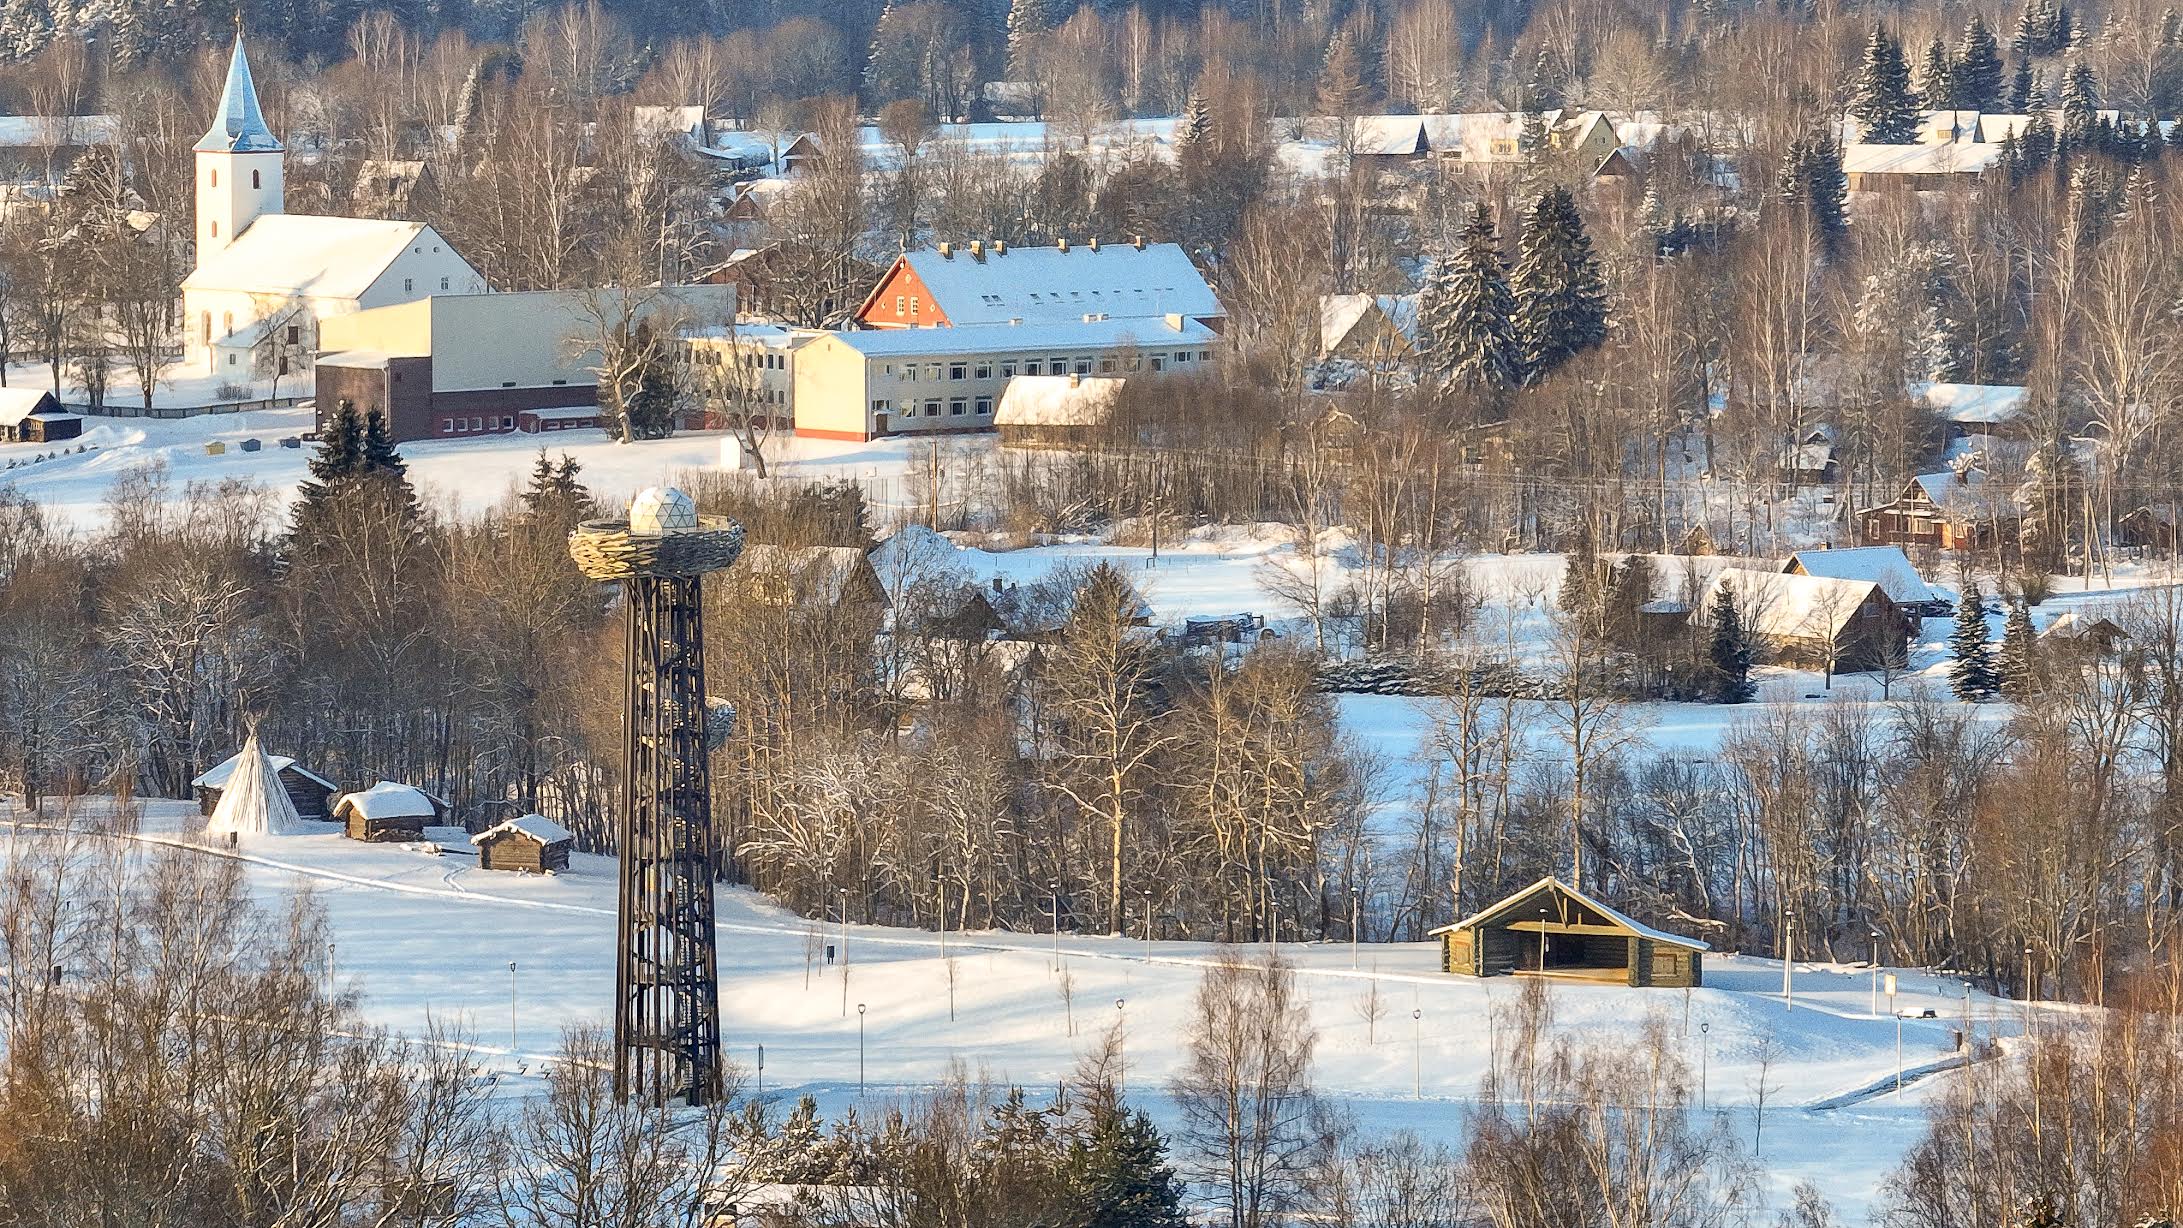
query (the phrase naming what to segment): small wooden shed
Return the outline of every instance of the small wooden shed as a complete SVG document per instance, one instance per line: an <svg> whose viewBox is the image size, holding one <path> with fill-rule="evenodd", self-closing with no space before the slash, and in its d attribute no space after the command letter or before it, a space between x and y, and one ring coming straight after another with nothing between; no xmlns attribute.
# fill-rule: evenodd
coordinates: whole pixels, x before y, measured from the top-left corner
<svg viewBox="0 0 2183 1228"><path fill-rule="evenodd" d="M363 842L393 842L422 839L424 825L439 823L444 808L432 796L413 786L382 780L367 790L345 794L335 806L334 817L344 823L346 837Z"/></svg>
<svg viewBox="0 0 2183 1228"><path fill-rule="evenodd" d="M331 819L331 798L339 789L335 783L309 770L289 756L267 754L265 759L281 782L299 817L308 820L327 821ZM195 778L191 783L200 805L200 813L209 818L216 811L224 791L241 756L239 752Z"/></svg>
<svg viewBox="0 0 2183 1228"><path fill-rule="evenodd" d="M566 872L573 841L572 833L555 822L538 814L527 814L504 822L472 836L471 842L478 850L481 869L529 873Z"/></svg>
<svg viewBox="0 0 2183 1228"><path fill-rule="evenodd" d="M1443 971L1472 976L1533 975L1636 987L1700 987L1703 982L1703 956L1708 943L1654 929L1549 876L1458 923L1432 931L1443 943Z"/></svg>

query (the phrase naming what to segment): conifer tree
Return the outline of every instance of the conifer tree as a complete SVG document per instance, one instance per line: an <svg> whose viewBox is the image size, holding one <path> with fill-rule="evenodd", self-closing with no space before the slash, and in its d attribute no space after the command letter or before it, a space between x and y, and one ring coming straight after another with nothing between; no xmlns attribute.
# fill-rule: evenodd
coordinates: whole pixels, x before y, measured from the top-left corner
<svg viewBox="0 0 2183 1228"><path fill-rule="evenodd" d="M1865 49L1858 75L1853 85L1849 113L1861 123L1865 142L1877 144L1910 144L1916 141L1919 109L1910 87L1908 64L1897 40L1880 25L1875 24Z"/></svg>
<svg viewBox="0 0 2183 1228"><path fill-rule="evenodd" d="M1927 110L1950 110L1957 106L1952 63L1948 49L1940 37L1936 34L1930 41L1921 65L1917 93Z"/></svg>
<svg viewBox="0 0 2183 1228"><path fill-rule="evenodd" d="M1038 38L1059 25L1063 15L1057 0L1011 0L1007 20L1007 39L1010 62L1020 71L1029 48Z"/></svg>
<svg viewBox="0 0 2183 1228"><path fill-rule="evenodd" d="M2006 100L2009 114L2023 114L2027 112L2036 89L2036 81L2029 58L2019 58L2009 85Z"/></svg>
<svg viewBox="0 0 2183 1228"><path fill-rule="evenodd" d="M2006 698L2019 703L2027 702L2037 689L2036 639L2026 604L2020 598L2011 603L2007 617L1999 656L1998 683L2001 694Z"/></svg>
<svg viewBox="0 0 2183 1228"><path fill-rule="evenodd" d="M1958 698L1966 702L1983 702L1993 697L1998 688L1999 680L1991 654L1988 632L1980 589L1965 571L1953 631L1950 638L1954 659L1951 669L1951 687Z"/></svg>
<svg viewBox="0 0 2183 1228"><path fill-rule="evenodd" d="M1821 130L1793 139L1785 155L1777 189L1781 199L1808 212L1810 223L1830 246L1847 230L1847 180L1842 164L1842 150L1838 138L1829 131Z"/></svg>
<svg viewBox="0 0 2183 1228"><path fill-rule="evenodd" d="M1602 273L1571 193L1557 185L1541 195L1530 212L1510 284L1515 300L1516 333L1521 348L1525 380L1533 382L1546 378L1574 358L1605 343L1608 307Z"/></svg>
<svg viewBox="0 0 2183 1228"><path fill-rule="evenodd" d="M364 425L351 400L344 398L338 402L334 416L321 431L318 449L308 464L309 477L298 486L298 498L291 512L291 533L298 539L309 538L326 525L333 504L354 482L362 465Z"/></svg>
<svg viewBox="0 0 2183 1228"><path fill-rule="evenodd" d="M1557 596L1557 603L1560 609L1583 621L1588 628L1597 628L1603 609L1604 594L1601 587L1600 564L1594 540L1588 527L1580 531L1575 548L1566 554L1564 575Z"/></svg>
<svg viewBox="0 0 2183 1228"><path fill-rule="evenodd" d="M1951 74L1955 107L1990 112L1998 109L2003 99L2004 67L1998 42L1981 17L1975 14L1969 21L1956 49Z"/></svg>
<svg viewBox="0 0 2183 1228"><path fill-rule="evenodd" d="M1183 116L1176 130L1175 147L1178 164L1190 165L1209 154L1209 145L1212 134L1212 122L1207 101L1199 90L1193 89L1187 100Z"/></svg>
<svg viewBox="0 0 2183 1228"><path fill-rule="evenodd" d="M1070 1144L1065 1166L1075 1212L1069 1222L1082 1228L1184 1228L1183 1186L1167 1161L1164 1141L1144 1112L1126 1110L1111 1093L1095 1095L1085 1121Z"/></svg>
<svg viewBox="0 0 2183 1228"><path fill-rule="evenodd" d="M2064 150L2074 150L2093 144L2098 116L2098 82L2089 64L2081 59L2070 65L2064 76L2061 94L2062 123L2060 137Z"/></svg>
<svg viewBox="0 0 2183 1228"><path fill-rule="evenodd" d="M1322 115L1346 119L1363 111L1366 98L1363 61L1351 31L1346 27L1336 33L1324 59L1318 83L1318 108Z"/></svg>
<svg viewBox="0 0 2183 1228"><path fill-rule="evenodd" d="M1463 232L1461 248L1436 260L1420 296L1419 325L1429 367L1443 388L1491 396L1517 386L1522 374L1522 353L1514 321L1515 307L1491 212L1485 204L1479 202Z"/></svg>
<svg viewBox="0 0 2183 1228"><path fill-rule="evenodd" d="M1723 582L1716 593L1711 614L1711 632L1708 654L1715 676L1714 692L1716 701L1722 703L1744 703L1755 697L1756 689L1749 676L1753 661L1753 650L1736 603L1733 585Z"/></svg>

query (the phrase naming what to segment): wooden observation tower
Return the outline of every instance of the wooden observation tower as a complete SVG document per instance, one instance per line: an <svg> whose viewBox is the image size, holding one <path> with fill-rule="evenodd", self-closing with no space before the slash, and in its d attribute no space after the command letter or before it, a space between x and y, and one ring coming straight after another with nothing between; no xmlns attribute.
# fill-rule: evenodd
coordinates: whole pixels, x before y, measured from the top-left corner
<svg viewBox="0 0 2183 1228"><path fill-rule="evenodd" d="M570 534L570 553L587 577L624 586L627 677L625 688L623 797L618 827L619 893L615 1023L617 1095L702 1105L720 1095L720 1035L708 757L732 729L733 709L709 703L704 688L701 577L731 567L742 550L743 528L730 518L698 515L691 497L676 489L648 488L633 501L626 520L586 521Z"/></svg>

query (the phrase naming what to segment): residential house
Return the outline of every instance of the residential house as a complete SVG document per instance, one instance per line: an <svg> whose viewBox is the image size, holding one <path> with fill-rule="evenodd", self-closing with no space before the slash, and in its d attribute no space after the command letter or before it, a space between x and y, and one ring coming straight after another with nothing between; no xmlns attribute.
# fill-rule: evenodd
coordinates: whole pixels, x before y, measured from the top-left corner
<svg viewBox="0 0 2183 1228"><path fill-rule="evenodd" d="M1976 549L1998 545L2013 537L2019 514L2012 498L1990 481L1982 470L1967 465L1946 471L1919 475L1909 480L1894 501L1860 511L1857 515L1859 541L1867 545L1923 546L1947 550Z"/></svg>
<svg viewBox="0 0 2183 1228"><path fill-rule="evenodd" d="M2002 146L1990 144L1917 144L1907 145L1853 144L1843 148L1843 167L1851 193L1886 191L1928 191L1977 182L1998 160Z"/></svg>
<svg viewBox="0 0 2183 1228"><path fill-rule="evenodd" d="M351 194L351 205L362 216L390 219L413 220L435 208L439 197L438 181L429 164L421 160L369 160L360 165Z"/></svg>
<svg viewBox="0 0 2183 1228"><path fill-rule="evenodd" d="M1414 360L1418 341L1417 295L1343 294L1320 297L1320 356L1377 365Z"/></svg>
<svg viewBox="0 0 2183 1228"><path fill-rule="evenodd" d="M838 260L846 264L843 283L860 287L872 284L883 273L880 267L852 256L818 251L803 240L783 240L752 248L737 249L726 260L697 279L703 282L734 285L738 318L764 322L819 327L838 321L858 305L856 301L840 301L817 287L812 273Z"/></svg>
<svg viewBox="0 0 2183 1228"><path fill-rule="evenodd" d="M503 822L470 837L470 842L478 851L480 867L484 870L542 874L567 872L573 841L573 834L557 823L538 814L526 814Z"/></svg>
<svg viewBox="0 0 2183 1228"><path fill-rule="evenodd" d="M773 428L791 429L794 423L795 351L822 334L812 330L793 329L774 324L742 323L683 331L683 340L694 385L691 391L705 401L723 394L762 408Z"/></svg>
<svg viewBox="0 0 2183 1228"><path fill-rule="evenodd" d="M1906 614L1916 617L1946 617L1953 609L1953 601L1930 586L1898 545L1804 550L1792 554L1782 567L1783 573L1855 581L1868 581L1879 584L1889 599Z"/></svg>
<svg viewBox="0 0 2183 1228"><path fill-rule="evenodd" d="M330 801L339 788L334 782L306 768L291 756L266 754L263 759L279 781L299 817L323 821L331 818ZM201 814L208 817L213 815L243 755L239 752L192 779L191 785L199 802Z"/></svg>
<svg viewBox="0 0 2183 1228"><path fill-rule="evenodd" d="M2015 434L2026 403L2027 391L2024 387L1938 382L1913 383L1909 390L1913 398L1936 413L1944 421L1950 440L1980 436L2011 436Z"/></svg>
<svg viewBox="0 0 2183 1228"><path fill-rule="evenodd" d="M1711 627L1712 610L1724 585L1728 587L1747 631L1775 660L1834 672L1872 670L1900 660L1911 629L1910 620L1877 582L1728 566L1715 573L1707 592L1688 617L1701 634Z"/></svg>

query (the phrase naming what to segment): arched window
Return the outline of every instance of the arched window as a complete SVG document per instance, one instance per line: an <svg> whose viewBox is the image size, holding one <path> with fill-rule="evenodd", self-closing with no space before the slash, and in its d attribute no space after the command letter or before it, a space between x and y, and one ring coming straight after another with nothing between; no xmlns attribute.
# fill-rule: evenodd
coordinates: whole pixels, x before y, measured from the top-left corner
<svg viewBox="0 0 2183 1228"><path fill-rule="evenodd" d="M209 186L216 188L218 185L218 178L217 167L209 169Z"/></svg>
<svg viewBox="0 0 2183 1228"><path fill-rule="evenodd" d="M222 312L222 337L231 336L234 331L233 316L232 312Z"/></svg>
<svg viewBox="0 0 2183 1228"><path fill-rule="evenodd" d="M208 222L209 230L209 237L216 239L219 235L218 222L215 220Z"/></svg>
<svg viewBox="0 0 2183 1228"><path fill-rule="evenodd" d="M258 189L262 186L260 179L260 171L254 168L251 173L251 185L253 189Z"/></svg>
<svg viewBox="0 0 2183 1228"><path fill-rule="evenodd" d="M211 339L212 317L210 311L206 311L202 313L201 328L201 344L209 345Z"/></svg>

